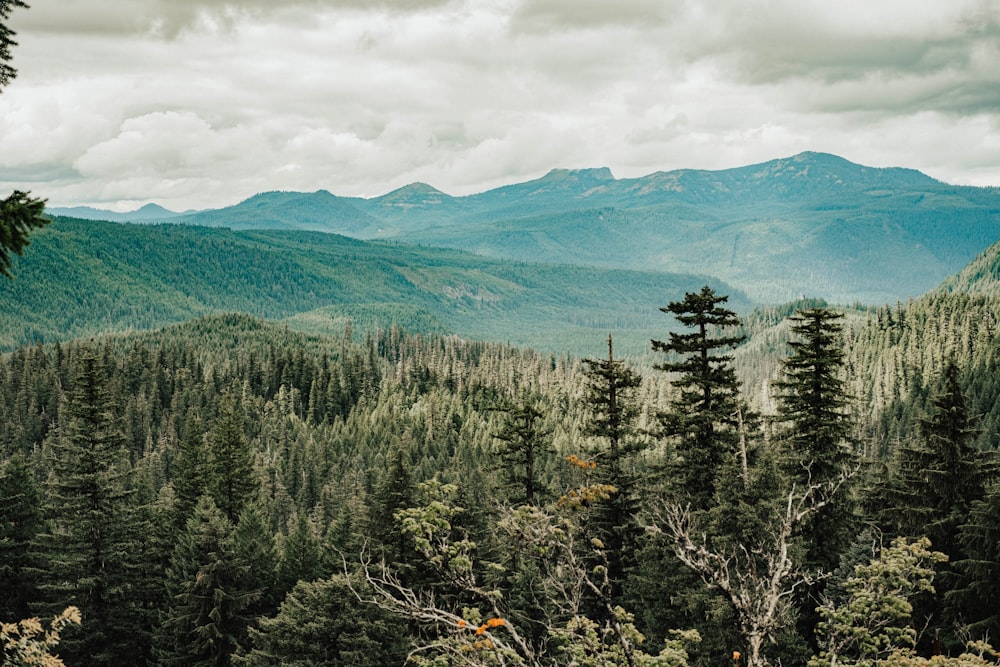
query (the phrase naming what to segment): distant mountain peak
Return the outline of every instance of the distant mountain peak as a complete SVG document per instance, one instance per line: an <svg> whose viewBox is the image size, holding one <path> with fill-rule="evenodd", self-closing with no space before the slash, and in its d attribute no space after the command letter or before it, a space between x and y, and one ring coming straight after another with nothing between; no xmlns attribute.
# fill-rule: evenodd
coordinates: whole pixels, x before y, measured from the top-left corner
<svg viewBox="0 0 1000 667"><path fill-rule="evenodd" d="M407 208L437 206L450 199L449 195L425 183L415 182L399 188L373 200L380 206Z"/></svg>
<svg viewBox="0 0 1000 667"><path fill-rule="evenodd" d="M570 169L551 169L540 181L569 180L615 181L615 179L609 167L600 167L598 168Z"/></svg>

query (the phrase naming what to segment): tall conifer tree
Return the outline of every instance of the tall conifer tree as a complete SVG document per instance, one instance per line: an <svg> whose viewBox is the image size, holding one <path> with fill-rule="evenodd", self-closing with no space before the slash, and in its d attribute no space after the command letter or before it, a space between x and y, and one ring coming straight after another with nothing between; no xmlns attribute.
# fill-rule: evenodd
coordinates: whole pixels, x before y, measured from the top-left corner
<svg viewBox="0 0 1000 667"><path fill-rule="evenodd" d="M640 531L634 519L637 510L636 491L636 474L631 460L642 448L636 437L636 420L638 416L638 407L634 401L634 394L641 383L641 377L614 356L613 338L608 335L608 359L587 359L584 372L587 377L587 401L590 411L585 433L606 442L606 449L599 450L597 476L601 482L615 487L616 491L608 500L598 504L593 511L593 534L605 544L609 579L613 597L620 596L622 581L635 551L637 537Z"/></svg>
<svg viewBox="0 0 1000 667"><path fill-rule="evenodd" d="M70 605L80 607L87 631L69 636L61 643L60 652L75 664L112 665L134 663L140 644L136 635L147 628L136 628L137 615L131 604L130 574L133 567L130 539L135 538L135 514L128 503L131 495L127 457L123 457L124 439L104 368L92 352L86 349L76 362L71 396L67 404L65 426L51 444L53 455L46 491L49 531L39 536L40 560L46 567L41 585L46 603L45 616Z"/></svg>
<svg viewBox="0 0 1000 667"><path fill-rule="evenodd" d="M232 525L215 505L210 496L205 496L199 503L174 551L168 571L167 585L169 604L155 638L155 648L160 665L226 667L240 644L251 621L247 611L260 596L261 591L249 585L250 566L238 556L234 543Z"/></svg>
<svg viewBox="0 0 1000 667"><path fill-rule="evenodd" d="M217 420L209 435L208 469L209 473L209 487L217 506L225 515L230 523L235 524L245 506L260 489L253 465L253 454L244 430L244 414L232 395L223 400Z"/></svg>
<svg viewBox="0 0 1000 667"><path fill-rule="evenodd" d="M738 444L739 405L738 386L731 355L724 353L739 345L746 336L726 334L740 324L736 314L723 306L729 297L717 295L706 285L699 293L686 293L682 301L671 303L660 311L673 314L680 324L694 330L689 333L670 332L668 341L652 340L652 350L680 356L680 360L660 363L655 368L679 375L672 383L681 393L664 417L665 434L676 439L675 458L667 464L677 492L688 499L695 510L709 507L715 492L716 477L727 456L735 456Z"/></svg>
<svg viewBox="0 0 1000 667"><path fill-rule="evenodd" d="M874 503L889 533L910 537L929 537L934 548L946 554L950 562L939 566L935 585L936 593L933 599L919 600L915 606L914 617L920 624L927 624L929 636L939 633L941 641L958 645L958 638L953 635L953 608L946 603L959 580L954 571L954 563L968 558L959 536L973 506L984 498L996 465L974 446L975 430L969 415L957 365L950 361L945 368L929 414L920 421L920 438L914 443L901 446L893 462L887 482L875 490Z"/></svg>
<svg viewBox="0 0 1000 667"><path fill-rule="evenodd" d="M29 616L29 604L37 595L31 570L31 542L42 527L42 494L23 455L16 455L5 464L0 472L0 621L12 622Z"/></svg>

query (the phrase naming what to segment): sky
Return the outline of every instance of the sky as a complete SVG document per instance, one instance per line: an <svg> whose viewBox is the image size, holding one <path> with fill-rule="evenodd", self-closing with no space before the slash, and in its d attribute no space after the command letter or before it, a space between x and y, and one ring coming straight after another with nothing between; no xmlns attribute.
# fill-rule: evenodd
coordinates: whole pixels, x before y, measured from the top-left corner
<svg viewBox="0 0 1000 667"><path fill-rule="evenodd" d="M122 211L154 201L174 210L223 207L267 190L328 191L338 195L372 197L418 181L457 196L540 177L553 168L609 167L618 179L683 168L724 169L786 157L808 150L834 153L864 165L909 167L954 184L1000 186L1000 0L180 0L30 0L31 9L15 9L7 24L18 32L12 54L18 77L0 93L0 192L20 189L48 199L50 206L88 205Z"/></svg>

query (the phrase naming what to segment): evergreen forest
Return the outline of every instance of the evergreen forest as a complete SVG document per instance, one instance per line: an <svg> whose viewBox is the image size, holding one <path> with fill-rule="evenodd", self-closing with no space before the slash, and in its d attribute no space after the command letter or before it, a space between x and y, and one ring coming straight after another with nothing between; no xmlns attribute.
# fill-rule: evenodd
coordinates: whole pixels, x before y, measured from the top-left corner
<svg viewBox="0 0 1000 667"><path fill-rule="evenodd" d="M661 305L662 332L642 356L620 354L612 332L595 344L603 353L586 358L396 326L357 328L349 317L312 334L254 314L208 314L165 327L18 346L0 358L0 603L5 664L30 664L31 652L57 654L65 665L809 665L983 665L997 661L989 642L1000 634L1000 480L997 473L998 385L994 248L940 288L902 305L842 308L813 299L737 314L724 294L707 285Z"/></svg>

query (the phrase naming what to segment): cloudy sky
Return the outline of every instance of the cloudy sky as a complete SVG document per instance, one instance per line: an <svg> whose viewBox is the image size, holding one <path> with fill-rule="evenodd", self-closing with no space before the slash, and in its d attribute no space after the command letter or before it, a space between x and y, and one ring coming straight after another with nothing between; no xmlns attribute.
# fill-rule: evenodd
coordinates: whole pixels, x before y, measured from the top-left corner
<svg viewBox="0 0 1000 667"><path fill-rule="evenodd" d="M679 168L718 169L746 165L809 150L832 152L866 165L912 167L953 184L1000 185L1000 0L364 0L30 0L31 10L15 10L9 22L19 35L13 54L19 77L0 94L0 192L26 188L55 206L86 204L126 211L153 200L175 210L225 206L265 190L328 190L341 195L376 196L418 180L457 196L541 176L552 168L610 167L619 179Z"/></svg>

